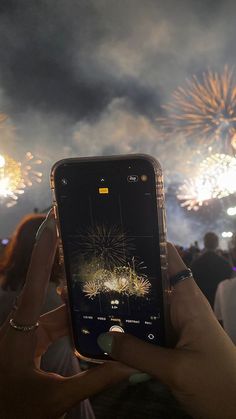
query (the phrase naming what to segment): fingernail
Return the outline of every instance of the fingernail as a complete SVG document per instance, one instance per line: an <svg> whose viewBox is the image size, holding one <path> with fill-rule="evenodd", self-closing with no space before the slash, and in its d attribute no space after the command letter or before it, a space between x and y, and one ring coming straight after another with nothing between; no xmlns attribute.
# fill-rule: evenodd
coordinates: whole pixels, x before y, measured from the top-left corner
<svg viewBox="0 0 236 419"><path fill-rule="evenodd" d="M101 333L103 334L100 334L97 340L97 342L99 346L102 350L104 352L111 354L112 350L113 337L110 335L106 333Z"/></svg>
<svg viewBox="0 0 236 419"><path fill-rule="evenodd" d="M37 242L40 238L42 234L42 233L46 227L50 229L54 229L55 227L55 220L53 216L50 214L52 214L51 211L50 211L47 216L47 217L43 223L40 226L36 234L36 240Z"/></svg>
<svg viewBox="0 0 236 419"><path fill-rule="evenodd" d="M151 378L152 377L148 374L144 373L136 373L132 374L129 378L129 382L132 384L136 384L146 382L150 380Z"/></svg>

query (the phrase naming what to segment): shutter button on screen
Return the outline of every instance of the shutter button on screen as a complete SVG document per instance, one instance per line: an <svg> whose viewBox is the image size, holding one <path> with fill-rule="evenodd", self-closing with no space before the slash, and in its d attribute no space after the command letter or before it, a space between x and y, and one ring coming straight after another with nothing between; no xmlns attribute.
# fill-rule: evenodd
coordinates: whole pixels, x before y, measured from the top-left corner
<svg viewBox="0 0 236 419"><path fill-rule="evenodd" d="M112 325L114 326L110 327L109 331L112 332L117 332L124 333L124 329L118 325Z"/></svg>

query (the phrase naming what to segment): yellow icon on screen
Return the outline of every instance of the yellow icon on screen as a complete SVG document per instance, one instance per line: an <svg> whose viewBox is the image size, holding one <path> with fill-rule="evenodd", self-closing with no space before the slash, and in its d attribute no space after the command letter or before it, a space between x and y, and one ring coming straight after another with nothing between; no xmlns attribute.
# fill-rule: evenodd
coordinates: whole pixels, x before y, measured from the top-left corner
<svg viewBox="0 0 236 419"><path fill-rule="evenodd" d="M99 189L99 194L108 194L109 193L109 189L106 187L107 188L101 187Z"/></svg>

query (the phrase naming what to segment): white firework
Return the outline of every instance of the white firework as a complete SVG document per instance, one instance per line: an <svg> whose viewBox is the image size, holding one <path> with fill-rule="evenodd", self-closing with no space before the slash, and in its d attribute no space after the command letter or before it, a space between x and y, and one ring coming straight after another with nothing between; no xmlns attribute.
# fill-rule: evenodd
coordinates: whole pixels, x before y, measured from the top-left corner
<svg viewBox="0 0 236 419"><path fill-rule="evenodd" d="M181 205L189 210L198 210L200 206L207 205L211 199L220 199L236 193L236 158L225 154L218 154L218 153L208 157L201 163L196 177L185 181L180 187L177 195L178 199L182 201Z"/></svg>

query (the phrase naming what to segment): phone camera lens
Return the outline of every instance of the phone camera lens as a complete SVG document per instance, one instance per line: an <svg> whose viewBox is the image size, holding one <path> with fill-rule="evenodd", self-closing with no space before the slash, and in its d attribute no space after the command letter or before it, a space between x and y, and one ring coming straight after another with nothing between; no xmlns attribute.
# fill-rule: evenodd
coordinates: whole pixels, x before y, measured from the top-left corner
<svg viewBox="0 0 236 419"><path fill-rule="evenodd" d="M66 178L62 178L61 180L61 184L64 186L65 186L69 183L68 182Z"/></svg>

